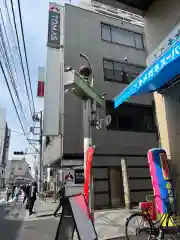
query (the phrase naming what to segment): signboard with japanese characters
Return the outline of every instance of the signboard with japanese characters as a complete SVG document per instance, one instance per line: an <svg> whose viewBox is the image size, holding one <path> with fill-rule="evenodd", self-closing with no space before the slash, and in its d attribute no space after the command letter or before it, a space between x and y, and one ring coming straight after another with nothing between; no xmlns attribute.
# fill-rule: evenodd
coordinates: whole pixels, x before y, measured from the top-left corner
<svg viewBox="0 0 180 240"><path fill-rule="evenodd" d="M49 12L48 29L48 39L47 46L53 48L59 49L60 47L60 9L58 5L54 3L50 3L49 8Z"/></svg>
<svg viewBox="0 0 180 240"><path fill-rule="evenodd" d="M84 184L84 169L75 169L75 184Z"/></svg>
<svg viewBox="0 0 180 240"><path fill-rule="evenodd" d="M180 39L180 22L170 33L160 44L147 58L147 66L148 66L159 57L170 47L178 40Z"/></svg>

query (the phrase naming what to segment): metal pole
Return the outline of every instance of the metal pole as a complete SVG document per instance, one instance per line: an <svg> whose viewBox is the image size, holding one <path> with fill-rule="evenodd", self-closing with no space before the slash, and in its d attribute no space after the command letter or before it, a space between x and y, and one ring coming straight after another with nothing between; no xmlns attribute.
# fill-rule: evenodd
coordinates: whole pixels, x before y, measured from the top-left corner
<svg viewBox="0 0 180 240"><path fill-rule="evenodd" d="M42 123L43 119L42 114L43 116L42 111L40 111L40 149L39 153L40 151L39 156L39 192L42 192L43 190L43 161L42 156L43 158L42 145L43 141L42 140Z"/></svg>
<svg viewBox="0 0 180 240"><path fill-rule="evenodd" d="M92 145L92 141L91 124L91 100L89 99L85 100L83 100L83 124L84 142L84 173L85 173L87 157L87 152L88 148ZM91 212L92 210L92 203L91 188L89 188L89 208Z"/></svg>

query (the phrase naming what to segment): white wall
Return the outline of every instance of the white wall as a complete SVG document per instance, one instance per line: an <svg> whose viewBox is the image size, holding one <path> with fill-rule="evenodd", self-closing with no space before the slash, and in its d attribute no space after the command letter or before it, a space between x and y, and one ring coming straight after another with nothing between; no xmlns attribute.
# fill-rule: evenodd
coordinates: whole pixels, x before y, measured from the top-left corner
<svg viewBox="0 0 180 240"><path fill-rule="evenodd" d="M26 176L29 172L29 164L24 160L12 160L11 163L10 172L15 176Z"/></svg>

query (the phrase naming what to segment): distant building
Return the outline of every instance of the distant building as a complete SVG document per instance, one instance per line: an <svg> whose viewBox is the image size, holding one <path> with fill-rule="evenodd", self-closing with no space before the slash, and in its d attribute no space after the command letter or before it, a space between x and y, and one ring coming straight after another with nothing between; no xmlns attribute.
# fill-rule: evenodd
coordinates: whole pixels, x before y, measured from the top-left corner
<svg viewBox="0 0 180 240"><path fill-rule="evenodd" d="M10 161L10 165L9 170L10 174L9 175L9 181L13 183L15 182L21 184L25 181L31 180L32 178L31 173L31 169L29 165L26 161L25 159L18 160L14 159Z"/></svg>
<svg viewBox="0 0 180 240"><path fill-rule="evenodd" d="M6 110L2 108L0 108L0 188L2 188L4 186L5 182L5 172L7 164L9 150L10 136L10 129L8 129L8 126L6 120Z"/></svg>

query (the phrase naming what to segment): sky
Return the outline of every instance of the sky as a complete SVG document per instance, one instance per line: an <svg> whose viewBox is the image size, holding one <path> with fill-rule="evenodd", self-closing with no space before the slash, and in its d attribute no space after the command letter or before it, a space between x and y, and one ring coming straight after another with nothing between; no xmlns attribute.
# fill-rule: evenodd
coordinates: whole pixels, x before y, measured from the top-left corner
<svg viewBox="0 0 180 240"><path fill-rule="evenodd" d="M43 99L38 99L36 96L37 88L38 72L38 66L46 67L46 47L47 37L48 15L48 0L23 0L25 1L20 1L21 5L21 10L23 19L23 23L26 46L32 87L34 96L35 107L37 112L43 109ZM8 126L12 131L11 134L10 146L9 159L12 159L13 155L13 151L24 151L27 147L31 153L32 149L29 148L29 145L25 137L17 132L22 132L20 125L11 100L10 95L7 88L4 80L0 72L0 107L6 108L6 114ZM27 115L27 120L23 118L24 123L26 132L29 132L29 128L32 123L30 119L30 113L28 110L29 106L28 105L27 95L25 91L25 87L22 76L22 73L18 73L20 77L17 79L17 84L19 88L19 92L25 111ZM7 21L7 27L10 39L12 43L12 51L14 54L16 63L18 66L18 58L15 53L17 49L13 49L13 38ZM33 155L27 155L27 159L28 163L32 166L33 160ZM17 9L17 1L13 0L16 13L18 20ZM66 1L52 1L63 5ZM2 11L4 15L4 7L3 3L0 3ZM6 0L8 4L11 0ZM74 0L75 4L79 0ZM33 136L29 135L30 139ZM72 5L74 3L71 1ZM21 42L22 47L22 39ZM3 16L6 17L6 15Z"/></svg>

